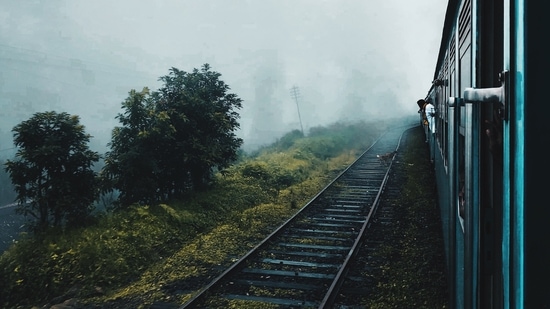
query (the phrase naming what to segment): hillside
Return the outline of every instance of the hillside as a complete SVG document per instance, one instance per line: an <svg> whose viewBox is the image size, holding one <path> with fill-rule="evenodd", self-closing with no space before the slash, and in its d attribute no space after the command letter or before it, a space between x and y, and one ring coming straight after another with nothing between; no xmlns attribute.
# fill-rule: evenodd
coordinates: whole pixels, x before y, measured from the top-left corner
<svg viewBox="0 0 550 309"><path fill-rule="evenodd" d="M52 230L38 237L23 237L0 257L0 292L1 306L7 308L52 305L70 299L79 299L72 307L114 308L125 302L136 308L145 308L155 301L185 302L186 295L175 297L176 292L189 291L199 288L265 236L276 226L293 214L374 141L384 128L382 123L367 123L345 124L338 123L327 127L312 128L306 138L292 132L282 137L274 144L243 157L238 163L218 175L214 184L206 191L190 194L181 199L158 205L136 205L124 211L102 213L93 222L71 230Z"/></svg>

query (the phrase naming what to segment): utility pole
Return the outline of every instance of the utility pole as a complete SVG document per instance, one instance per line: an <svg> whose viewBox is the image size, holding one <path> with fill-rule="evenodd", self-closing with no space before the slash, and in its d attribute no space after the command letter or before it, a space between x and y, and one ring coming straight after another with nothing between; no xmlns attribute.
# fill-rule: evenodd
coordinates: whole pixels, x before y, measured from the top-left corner
<svg viewBox="0 0 550 309"><path fill-rule="evenodd" d="M293 86L291 89L291 96L294 98L297 108L298 115L301 128L301 129L303 136L305 136L304 132L301 118L300 113L298 99L300 95L299 90L300 89L296 86Z"/></svg>

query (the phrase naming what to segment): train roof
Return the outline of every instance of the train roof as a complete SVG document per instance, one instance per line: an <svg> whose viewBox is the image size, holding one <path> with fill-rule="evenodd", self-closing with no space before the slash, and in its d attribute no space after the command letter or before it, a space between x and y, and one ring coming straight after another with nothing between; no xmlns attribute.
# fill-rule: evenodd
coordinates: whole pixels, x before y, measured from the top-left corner
<svg viewBox="0 0 550 309"><path fill-rule="evenodd" d="M439 52L437 62L435 67L433 80L436 80L438 76L437 76L440 69L445 58L445 54L452 32L454 26L454 22L458 9L460 2L459 0L449 0L448 3L446 12L445 16L444 27L443 27Z"/></svg>

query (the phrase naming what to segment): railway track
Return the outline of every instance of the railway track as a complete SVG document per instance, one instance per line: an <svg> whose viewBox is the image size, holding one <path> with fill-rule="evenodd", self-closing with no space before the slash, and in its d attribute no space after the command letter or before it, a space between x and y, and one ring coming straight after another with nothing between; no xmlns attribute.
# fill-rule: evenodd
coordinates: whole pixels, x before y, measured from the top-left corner
<svg viewBox="0 0 550 309"><path fill-rule="evenodd" d="M370 296L376 293L376 288L379 283L382 276L383 268L387 261L381 257L380 251L382 246L387 243L392 244L398 243L397 236L394 231L396 222L400 216L396 212L394 201L399 197L400 192L399 188L391 185L386 186L385 191L378 205L377 214L370 222L365 239L361 247L358 249L357 258L350 262L349 269L332 307L344 309L365 308L364 304Z"/></svg>
<svg viewBox="0 0 550 309"><path fill-rule="evenodd" d="M296 214L273 232L253 249L227 269L179 308L228 308L237 303L239 307L286 308L334 308L335 301L345 299L339 291L343 284L353 284L353 276L347 274L364 242L371 246L377 239L369 240L369 228L377 212L380 199L385 187L395 154L399 147L402 132L398 129L386 133Z"/></svg>

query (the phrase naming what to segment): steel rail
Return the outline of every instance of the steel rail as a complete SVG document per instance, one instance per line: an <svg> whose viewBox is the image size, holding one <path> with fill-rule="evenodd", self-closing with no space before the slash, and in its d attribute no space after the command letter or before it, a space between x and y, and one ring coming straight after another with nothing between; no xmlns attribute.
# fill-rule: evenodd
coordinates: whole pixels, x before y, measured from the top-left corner
<svg viewBox="0 0 550 309"><path fill-rule="evenodd" d="M355 160L341 172L320 191L305 204L300 210L287 220L248 252L235 262L228 268L204 287L195 295L180 307L179 309L187 308L204 296L205 293L214 286L244 263L248 258L248 257L257 252L267 243L287 227L292 222L297 218L325 192L347 172L351 168L371 149L375 146L382 137L381 135L376 141Z"/></svg>
<svg viewBox="0 0 550 309"><path fill-rule="evenodd" d="M339 271L321 303L318 308L319 309L331 308L343 282L347 273L350 263L358 252L358 248L360 247L362 242L365 237L366 231L371 221L370 220L376 212L379 206L380 198L387 183L393 162L394 154L383 179L376 197L358 236ZM397 146L395 150L398 151L403 134L401 134Z"/></svg>
<svg viewBox="0 0 550 309"><path fill-rule="evenodd" d="M243 265L255 254L259 253L262 248L268 247L268 243L278 236L302 216L324 193L327 193L328 189L334 186L337 181L344 180L344 182L349 170L356 167L360 161L367 160L366 163L371 162L366 157L385 135L381 136L353 162L342 171L295 214L281 225L243 256L205 286L178 309L190 308L206 298L209 291L218 285L221 285L223 279L240 270ZM364 239L365 233L370 223L371 218L375 215L380 198L389 177L389 173L393 162L394 154L386 167L385 171L379 186L377 186L377 192L366 217L361 216L362 224L351 248L346 247L347 252L342 263L338 262L339 267L336 275L327 275L325 279L332 278L328 291L323 293L323 301L307 302L309 306L315 302L315 305L320 304L319 308L328 308L333 302L348 270L348 266L355 256ZM350 181L357 181L357 177L351 173ZM398 140L396 150L398 149L403 132ZM240 299L247 299L247 296L240 296ZM368 170L374 170L370 164ZM380 172L385 170L379 166ZM254 299L253 296L248 299Z"/></svg>

